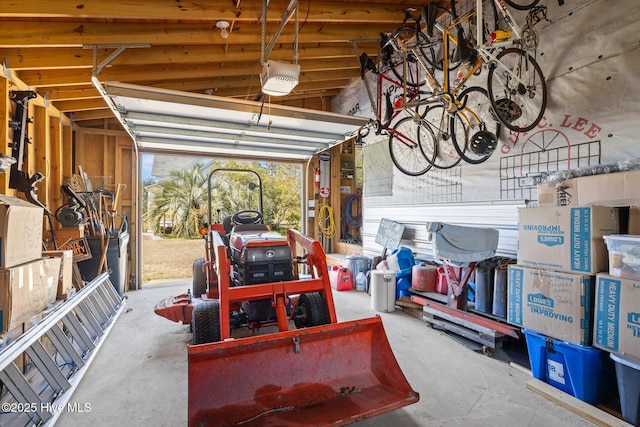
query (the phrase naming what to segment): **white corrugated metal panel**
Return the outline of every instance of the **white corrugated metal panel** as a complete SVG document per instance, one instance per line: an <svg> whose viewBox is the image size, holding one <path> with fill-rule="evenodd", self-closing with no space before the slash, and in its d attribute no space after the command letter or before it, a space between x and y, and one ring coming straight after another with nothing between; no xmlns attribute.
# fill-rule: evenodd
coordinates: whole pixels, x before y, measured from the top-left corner
<svg viewBox="0 0 640 427"><path fill-rule="evenodd" d="M488 202L417 205L395 205L373 206L364 199L363 232L363 254L370 257L382 255L383 249L375 240L381 218L386 218L404 224L405 228L401 245L412 249L416 254L417 259L424 260L433 260L432 249L427 237L426 223L439 221L459 225L495 228L499 230L499 241L497 255L516 258L518 239L518 208L525 207L525 201L502 201Z"/></svg>

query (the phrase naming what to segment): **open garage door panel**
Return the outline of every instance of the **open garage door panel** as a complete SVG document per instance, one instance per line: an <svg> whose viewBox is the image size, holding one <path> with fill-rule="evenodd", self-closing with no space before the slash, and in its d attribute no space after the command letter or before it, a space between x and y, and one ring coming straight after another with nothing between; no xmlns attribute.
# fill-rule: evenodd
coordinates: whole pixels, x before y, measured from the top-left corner
<svg viewBox="0 0 640 427"><path fill-rule="evenodd" d="M360 128L368 123L368 118L350 116L320 111L257 102L118 83L107 82L100 84L103 95L134 140L140 150L159 153L175 153L279 161L305 161L317 154L354 136Z"/></svg>

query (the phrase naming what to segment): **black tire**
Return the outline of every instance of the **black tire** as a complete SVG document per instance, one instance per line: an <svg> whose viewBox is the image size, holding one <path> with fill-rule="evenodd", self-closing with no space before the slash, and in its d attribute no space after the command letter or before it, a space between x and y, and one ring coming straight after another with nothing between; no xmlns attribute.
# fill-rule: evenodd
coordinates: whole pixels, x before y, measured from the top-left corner
<svg viewBox="0 0 640 427"><path fill-rule="evenodd" d="M435 145L435 141L430 129L423 128L418 122L411 117L403 117L395 123L388 129L389 135L389 152L394 165L403 173L410 176L419 176L425 174L432 166L432 161L436 154L434 149Z"/></svg>
<svg viewBox="0 0 640 427"><path fill-rule="evenodd" d="M527 10L531 8L532 8L538 4L539 0L505 0L505 3L511 7L520 10Z"/></svg>
<svg viewBox="0 0 640 427"><path fill-rule="evenodd" d="M423 46L428 46L428 49L422 49L421 51L427 63L432 67L440 71L444 70L444 52L443 35L441 31L435 27L431 36L423 33L427 43L423 42ZM438 23L442 28L446 28L459 19L449 8L437 5L436 10L436 14ZM451 40L449 40L448 65L450 71L455 69L460 65L462 61L457 52L458 46ZM456 27L462 30L462 25ZM456 37L460 34L454 34Z"/></svg>
<svg viewBox="0 0 640 427"><path fill-rule="evenodd" d="M463 108L455 114L457 121L453 116L451 126L456 128L452 134L455 149L464 161L471 164L479 164L489 159L497 147L500 130L500 123L495 116L486 89L479 87L469 87L462 92L458 99Z"/></svg>
<svg viewBox="0 0 640 427"><path fill-rule="evenodd" d="M314 292L300 295L294 315L294 322L297 329L328 324L330 319L324 299L319 292Z"/></svg>
<svg viewBox="0 0 640 427"><path fill-rule="evenodd" d="M438 169L449 169L454 167L460 163L461 158L454 148L453 136L452 133L456 129L453 125L452 115L441 105L436 105L426 109L422 116L420 123L420 128L428 128L435 141L435 155L429 158L431 165ZM423 131L420 136L427 133Z"/></svg>
<svg viewBox="0 0 640 427"><path fill-rule="evenodd" d="M516 132L524 132L532 130L542 119L546 108L547 98L547 89L544 76L538 64L533 57L523 50L516 48L507 48L498 54L496 64L490 64L487 83L488 94L497 117L507 128Z"/></svg>
<svg viewBox="0 0 640 427"><path fill-rule="evenodd" d="M219 305L219 301L205 301L194 306L191 326L193 334L193 344L196 345L217 342L221 341L220 314Z"/></svg>
<svg viewBox="0 0 640 427"><path fill-rule="evenodd" d="M192 295L195 297L199 297L203 294L207 292L207 281L205 269L205 258L200 258L193 261L192 273L193 277L192 288Z"/></svg>

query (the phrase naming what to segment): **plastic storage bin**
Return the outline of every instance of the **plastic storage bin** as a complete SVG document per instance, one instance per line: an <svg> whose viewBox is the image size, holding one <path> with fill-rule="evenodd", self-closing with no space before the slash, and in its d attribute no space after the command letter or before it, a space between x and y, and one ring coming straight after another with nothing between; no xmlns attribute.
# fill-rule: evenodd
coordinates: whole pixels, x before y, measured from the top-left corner
<svg viewBox="0 0 640 427"><path fill-rule="evenodd" d="M640 235L611 235L603 237L607 245L609 257L609 274L616 277L632 279L640 279Z"/></svg>
<svg viewBox="0 0 640 427"><path fill-rule="evenodd" d="M108 268L110 272L109 276L112 283L120 296L123 296L127 288L127 265L129 236L128 232L111 234L106 253L106 259ZM98 269L103 252L102 247L101 237L97 236L90 236L86 238L92 254L92 258L77 263L80 272L84 280L89 281L95 279L98 275Z"/></svg>
<svg viewBox="0 0 640 427"><path fill-rule="evenodd" d="M369 257L358 255L346 255L347 267L351 275L353 283L356 283L356 279L359 272L363 272L366 275L371 268L371 261Z"/></svg>
<svg viewBox="0 0 640 427"><path fill-rule="evenodd" d="M557 340L527 329L522 329L526 336L529 358L533 377L541 380L592 405L597 402L604 380L602 359L606 353L593 347L584 347Z"/></svg>
<svg viewBox="0 0 640 427"><path fill-rule="evenodd" d="M610 358L614 361L616 373L622 416L624 420L636 426L640 426L640 361L634 360L611 353Z"/></svg>

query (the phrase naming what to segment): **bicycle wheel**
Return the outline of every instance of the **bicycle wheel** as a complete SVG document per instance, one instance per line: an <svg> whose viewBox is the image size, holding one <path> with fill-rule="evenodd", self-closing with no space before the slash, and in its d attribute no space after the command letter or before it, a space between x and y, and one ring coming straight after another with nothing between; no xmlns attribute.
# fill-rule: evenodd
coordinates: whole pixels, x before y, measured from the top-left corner
<svg viewBox="0 0 640 427"><path fill-rule="evenodd" d="M499 53L496 58L496 62L491 64L489 68L487 88L489 97L499 120L508 128L517 132L524 132L533 129L541 120L546 109L547 97L547 90L543 73L534 58L521 49L515 48L508 48Z"/></svg>
<svg viewBox="0 0 640 427"><path fill-rule="evenodd" d="M433 136L430 131L417 124L413 117L403 117L391 127L388 129L389 135L389 151L394 165L403 173L407 175L414 176L422 175L431 169L433 158L435 155L435 146Z"/></svg>
<svg viewBox="0 0 640 427"><path fill-rule="evenodd" d="M488 160L497 147L500 130L500 123L493 112L492 106L486 90L480 87L469 87L462 92L457 100L462 107L455 115L457 120L452 120L454 146L457 152L464 161L471 164L478 164Z"/></svg>
<svg viewBox="0 0 640 427"><path fill-rule="evenodd" d="M435 15L437 18L431 35L427 34L421 33L426 39L427 46L429 46L428 52L425 48L422 51L424 58L430 66L440 71L444 69L444 50L443 35L442 31L458 19L451 10L443 6L437 5ZM458 52L458 46L450 39L450 50L448 53L449 69L454 70L461 64L462 60ZM424 31L430 32L427 21L430 19L426 11L427 7L423 8L421 17L427 26Z"/></svg>
<svg viewBox="0 0 640 427"><path fill-rule="evenodd" d="M397 59L393 65L392 70L398 80L405 83L407 87L412 88L418 87L423 85L427 82L424 77L425 71L416 54L421 55L421 59L427 64L431 66L436 60L436 54L435 50L426 36L421 32L416 32L415 28L405 26L396 31L394 34L399 47L403 50L391 56Z"/></svg>
<svg viewBox="0 0 640 427"><path fill-rule="evenodd" d="M435 138L435 156L433 156L431 162L434 167L440 169L449 169L459 164L461 158L455 149L452 134L455 130L455 126L453 126L452 116L448 112L443 106L437 105L427 109L423 115L421 121L422 127L429 127Z"/></svg>
<svg viewBox="0 0 640 427"><path fill-rule="evenodd" d="M527 10L535 6L536 6L539 1L540 0L505 0L505 3L513 8L520 10Z"/></svg>

